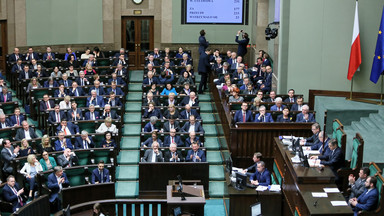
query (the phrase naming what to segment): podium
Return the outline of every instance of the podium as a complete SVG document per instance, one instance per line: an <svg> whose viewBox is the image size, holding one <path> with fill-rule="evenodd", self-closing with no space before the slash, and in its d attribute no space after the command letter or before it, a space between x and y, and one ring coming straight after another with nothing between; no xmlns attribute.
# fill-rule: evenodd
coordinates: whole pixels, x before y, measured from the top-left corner
<svg viewBox="0 0 384 216"><path fill-rule="evenodd" d="M168 215L171 214L173 215L173 209L180 207L182 213L188 214L199 215L204 215L205 196L204 189L203 185L187 185L183 184L183 195L185 196L185 200L182 200L180 194L177 189L177 185L167 185L167 201Z"/></svg>

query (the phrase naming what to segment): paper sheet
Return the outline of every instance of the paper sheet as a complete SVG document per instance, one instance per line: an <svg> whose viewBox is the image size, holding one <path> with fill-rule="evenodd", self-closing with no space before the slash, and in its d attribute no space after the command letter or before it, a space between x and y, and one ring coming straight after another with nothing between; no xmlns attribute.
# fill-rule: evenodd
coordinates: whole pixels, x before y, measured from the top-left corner
<svg viewBox="0 0 384 216"><path fill-rule="evenodd" d="M269 189L271 191L280 191L281 189L280 185L276 184L275 185L271 185Z"/></svg>
<svg viewBox="0 0 384 216"><path fill-rule="evenodd" d="M256 191L264 191L268 189L268 186L263 186L259 185L256 189Z"/></svg>
<svg viewBox="0 0 384 216"><path fill-rule="evenodd" d="M312 196L315 197L328 197L327 193L319 192L312 192Z"/></svg>
<svg viewBox="0 0 384 216"><path fill-rule="evenodd" d="M319 155L320 154L318 150L305 150L303 151L304 155L310 155L308 154L315 155Z"/></svg>
<svg viewBox="0 0 384 216"><path fill-rule="evenodd" d="M340 192L338 188L323 188L324 192L329 193L336 193Z"/></svg>
<svg viewBox="0 0 384 216"><path fill-rule="evenodd" d="M331 201L331 204L334 206L348 206L348 205L346 201Z"/></svg>

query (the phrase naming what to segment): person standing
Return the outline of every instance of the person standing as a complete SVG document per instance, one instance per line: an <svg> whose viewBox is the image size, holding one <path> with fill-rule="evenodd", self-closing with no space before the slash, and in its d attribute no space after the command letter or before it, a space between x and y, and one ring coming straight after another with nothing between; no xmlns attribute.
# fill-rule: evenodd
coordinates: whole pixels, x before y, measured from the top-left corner
<svg viewBox="0 0 384 216"><path fill-rule="evenodd" d="M209 60L211 52L211 51L208 47L200 56L199 60L198 69L200 76L201 74L201 79L198 92L199 94L203 94L203 92L206 88L207 90L207 84L208 74L210 71L211 66Z"/></svg>
<svg viewBox="0 0 384 216"><path fill-rule="evenodd" d="M238 44L238 48L237 55L240 56L244 57L246 55L247 51L247 46L250 40L247 33L243 32L243 30L239 30L236 36L235 42L239 43ZM239 40L239 37L241 33L242 35L242 39Z"/></svg>
<svg viewBox="0 0 384 216"><path fill-rule="evenodd" d="M209 46L209 42L206 40L205 35L206 33L204 29L203 28L200 32L199 41L199 48L198 50L200 55L205 52L205 51L208 47Z"/></svg>

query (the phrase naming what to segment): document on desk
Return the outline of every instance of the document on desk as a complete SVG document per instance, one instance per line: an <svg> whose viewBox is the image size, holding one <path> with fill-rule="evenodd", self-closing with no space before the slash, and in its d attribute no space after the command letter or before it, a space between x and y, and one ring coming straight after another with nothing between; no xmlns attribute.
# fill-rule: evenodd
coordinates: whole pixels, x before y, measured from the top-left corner
<svg viewBox="0 0 384 216"><path fill-rule="evenodd" d="M312 192L312 196L315 197L328 197L327 193L323 192L325 193L321 192Z"/></svg>
<svg viewBox="0 0 384 216"><path fill-rule="evenodd" d="M347 202L345 201L331 201L332 206L348 206Z"/></svg>
<svg viewBox="0 0 384 216"><path fill-rule="evenodd" d="M281 191L281 189L280 185L276 184L272 185L271 185L269 189L271 191Z"/></svg>
<svg viewBox="0 0 384 216"><path fill-rule="evenodd" d="M293 164L294 163L301 163L301 162L300 158L295 156L296 157L292 157L291 159Z"/></svg>
<svg viewBox="0 0 384 216"><path fill-rule="evenodd" d="M338 188L323 188L324 192L329 193L336 193L340 192Z"/></svg>
<svg viewBox="0 0 384 216"><path fill-rule="evenodd" d="M268 188L268 186L263 186L259 185L256 189L256 191L266 191Z"/></svg>
<svg viewBox="0 0 384 216"><path fill-rule="evenodd" d="M320 154L318 150L305 150L303 151L304 155L310 155L308 154L315 155L319 155Z"/></svg>

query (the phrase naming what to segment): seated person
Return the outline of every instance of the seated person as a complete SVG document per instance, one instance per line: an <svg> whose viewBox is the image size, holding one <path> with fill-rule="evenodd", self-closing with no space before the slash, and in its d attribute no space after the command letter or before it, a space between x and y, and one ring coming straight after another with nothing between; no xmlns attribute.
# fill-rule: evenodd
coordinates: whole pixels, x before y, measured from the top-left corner
<svg viewBox="0 0 384 216"><path fill-rule="evenodd" d="M25 203L22 196L24 193L24 188L20 188L18 184L17 182L16 184L15 178L13 175L9 175L7 178L7 182L4 187L2 191L4 201L11 203L13 207L12 210L13 211L15 212L16 211L24 205L25 205Z"/></svg>
<svg viewBox="0 0 384 216"><path fill-rule="evenodd" d="M40 155L41 154L45 151L50 152L54 152L55 150L53 146L51 144L51 140L49 136L50 135L44 135L41 140L40 146L39 144L37 147L37 151Z"/></svg>
<svg viewBox="0 0 384 216"><path fill-rule="evenodd" d="M18 71L22 72L21 71L23 70L24 66L22 63L22 59L20 57L17 61L17 63L12 66L11 73L13 74L17 72Z"/></svg>
<svg viewBox="0 0 384 216"><path fill-rule="evenodd" d="M120 76L124 76L127 75L127 71L126 68L124 68L122 64L118 64L114 72L116 75ZM117 79L117 84L120 85L124 85L126 84L124 80L123 80L119 77L120 79L121 80ZM112 75L112 80L113 78L113 73Z"/></svg>
<svg viewBox="0 0 384 216"><path fill-rule="evenodd" d="M183 132L189 132L187 133L194 131L192 132L201 133L205 133L204 129L203 128L200 123L201 122L196 122L196 119L194 115L190 115L192 116L189 116L189 121L185 123L181 130Z"/></svg>
<svg viewBox="0 0 384 216"><path fill-rule="evenodd" d="M180 104L180 106L186 106L184 105L189 104L191 106L199 106L199 101L197 97L196 98L196 93L192 91L189 96L184 97Z"/></svg>
<svg viewBox="0 0 384 216"><path fill-rule="evenodd" d="M166 132L170 132L170 129L175 129L177 133L178 132L180 131L180 125L178 121L177 120L176 121L174 116L170 116L168 121L163 124L163 131Z"/></svg>
<svg viewBox="0 0 384 216"><path fill-rule="evenodd" d="M263 161L259 161L257 164L256 172L250 177L250 180L251 184L258 186L259 185L263 186L267 186L271 185L271 177L270 173L266 167L265 168L265 164Z"/></svg>
<svg viewBox="0 0 384 216"><path fill-rule="evenodd" d="M65 72L62 76L62 80L59 81L60 86L62 84L65 86L63 87L68 87L72 86L72 80L70 80L69 81L68 76Z"/></svg>
<svg viewBox="0 0 384 216"><path fill-rule="evenodd" d="M163 144L161 140L159 139L156 131L154 131L153 133L152 131L151 137L146 140L146 141L142 143L142 147L151 147L154 142L158 143L160 147L163 147Z"/></svg>
<svg viewBox="0 0 384 216"><path fill-rule="evenodd" d="M44 172L50 170L51 170L57 166L56 162L54 158L54 157L49 156L49 153L47 151L43 151L42 154L42 158L40 159L40 163L42 167L43 171Z"/></svg>
<svg viewBox="0 0 384 216"><path fill-rule="evenodd" d="M256 95L257 91L254 89L252 84L248 84L246 88L242 91L242 94L249 95Z"/></svg>
<svg viewBox="0 0 384 216"><path fill-rule="evenodd" d="M276 98L276 92L274 91L270 91L269 96L270 97L266 99L266 102L275 102Z"/></svg>
<svg viewBox="0 0 384 216"><path fill-rule="evenodd" d="M163 57L162 53L160 53L158 48L155 47L153 52L150 52L152 53L150 54L154 56L154 58L159 58Z"/></svg>
<svg viewBox="0 0 384 216"><path fill-rule="evenodd" d="M154 77L154 73L152 71L148 71L147 74L147 79L146 77L143 81L143 85L149 85L156 84L160 84L160 82L158 78L156 77Z"/></svg>
<svg viewBox="0 0 384 216"><path fill-rule="evenodd" d="M150 92L155 96L159 96L160 94L159 88L158 88L157 84L152 83L150 86L151 87L149 91L148 90L148 94Z"/></svg>
<svg viewBox="0 0 384 216"><path fill-rule="evenodd" d="M47 187L51 190L51 192L49 196L49 201L54 209L51 209L52 212L56 212L60 209L62 208L61 205L61 197L59 194L63 188L69 187L69 183L68 179L61 166L56 166L53 173L49 174L48 179Z"/></svg>
<svg viewBox="0 0 384 216"><path fill-rule="evenodd" d="M79 134L80 132L79 127L75 124L71 123L73 122L68 122L67 119L63 118L59 126L58 126L56 131L57 133L61 131L62 133L63 131L64 135L72 135Z"/></svg>
<svg viewBox="0 0 384 216"><path fill-rule="evenodd" d="M24 65L24 69L20 72L19 76L19 80L30 79L32 78L34 74L32 70L31 71L28 65Z"/></svg>
<svg viewBox="0 0 384 216"><path fill-rule="evenodd" d="M177 93L174 87L173 88L171 83L167 83L166 86L160 94L161 95L167 95L167 96L171 93L175 93L173 94L177 95Z"/></svg>
<svg viewBox="0 0 384 216"><path fill-rule="evenodd" d="M259 111L261 104L262 100L258 97L255 97L253 100L250 110L255 111Z"/></svg>
<svg viewBox="0 0 384 216"><path fill-rule="evenodd" d="M115 92L111 91L109 94L110 97L108 98L106 98L106 100L105 104L108 104L112 106L110 107L121 107L123 105L119 97L116 97L116 96Z"/></svg>
<svg viewBox="0 0 384 216"><path fill-rule="evenodd" d="M5 115L3 113L1 114L0 115L0 127L1 129L6 128L10 128L11 126L7 120Z"/></svg>
<svg viewBox="0 0 384 216"><path fill-rule="evenodd" d="M178 85L182 85L186 83L191 84L189 85L194 85L194 82L192 78L187 71L184 71L181 77L180 75L179 78L176 83Z"/></svg>
<svg viewBox="0 0 384 216"><path fill-rule="evenodd" d="M69 167L76 166L78 161L78 159L75 153L70 150L72 149L66 148L64 151L62 155L57 156L57 161L58 165L64 168Z"/></svg>
<svg viewBox="0 0 384 216"><path fill-rule="evenodd" d="M54 109L55 105L54 101L50 99L48 94L44 94L43 97L43 99L44 100L40 101L40 112L51 111Z"/></svg>
<svg viewBox="0 0 384 216"><path fill-rule="evenodd" d="M20 148L21 147L17 146L14 148L11 143L10 140L6 139L7 140L3 140L2 143L3 148L1 151L1 156L3 164L3 174L11 174L13 173L13 169L12 162L19 154Z"/></svg>
<svg viewBox="0 0 384 216"><path fill-rule="evenodd" d="M117 60L116 58L112 64L112 66L116 66L120 64L121 65L126 66L127 64L126 58L124 54L123 54L119 55L118 59Z"/></svg>
<svg viewBox="0 0 384 216"><path fill-rule="evenodd" d="M71 139L67 138L64 137L64 132L60 131L58 134L58 140L55 141L55 150L58 151L63 151L68 148L71 149L73 149L73 146L71 142Z"/></svg>
<svg viewBox="0 0 384 216"><path fill-rule="evenodd" d="M318 139L320 131L321 131L320 124L316 122L317 123L312 124L311 129L313 134L312 136L305 139L300 140L300 144L303 145L310 146L318 142Z"/></svg>
<svg viewBox="0 0 384 216"><path fill-rule="evenodd" d="M255 117L254 122L274 122L274 121L271 114L270 113L266 113L266 109L265 106L260 106L259 111L259 112Z"/></svg>
<svg viewBox="0 0 384 216"><path fill-rule="evenodd" d="M88 108L90 104L92 104L96 107L104 107L104 101L102 96L98 96L96 90L92 90L91 92L91 96L87 98L87 102L86 105Z"/></svg>
<svg viewBox="0 0 384 216"><path fill-rule="evenodd" d="M146 108L143 116L143 118L150 118L151 116L155 116L159 119L162 119L162 115L160 110L157 108L155 108L155 104L153 103L149 103L147 110Z"/></svg>
<svg viewBox="0 0 384 216"><path fill-rule="evenodd" d="M164 162L180 162L184 161L184 160L183 156L179 150L177 150L177 145L175 143L171 143L169 147L169 151L166 151L164 157Z"/></svg>
<svg viewBox="0 0 384 216"><path fill-rule="evenodd" d="M243 172L245 175L246 173L248 177L252 176L257 170L257 164L261 161L262 157L262 154L260 152L256 152L256 154L255 152L252 159L253 159L254 164L249 167L248 168L243 170Z"/></svg>
<svg viewBox="0 0 384 216"><path fill-rule="evenodd" d="M54 95L55 99L57 97L64 97L70 94L67 93L67 88L66 90L63 84L60 84L58 89L55 90Z"/></svg>
<svg viewBox="0 0 384 216"><path fill-rule="evenodd" d="M11 102L12 100L12 95L9 91L8 93L8 89L5 85L3 88L2 86L2 92L0 94L0 102Z"/></svg>
<svg viewBox="0 0 384 216"><path fill-rule="evenodd" d="M112 124L112 120L113 121L111 117L107 117L104 122L104 124L103 122L95 132L98 133L104 133L108 131L114 134L118 134L118 130L115 124Z"/></svg>
<svg viewBox="0 0 384 216"><path fill-rule="evenodd" d="M186 162L206 162L206 158L205 153L203 150L199 149L199 144L195 142L193 142L192 145L192 149L188 151L186 159Z"/></svg>
<svg viewBox="0 0 384 216"><path fill-rule="evenodd" d="M50 88L59 87L59 84L55 81L53 77L49 77L47 81L44 82L43 87L46 88Z"/></svg>
<svg viewBox="0 0 384 216"><path fill-rule="evenodd" d="M321 131L318 136L318 140L314 143L311 145L307 147L304 147L303 150L318 150L319 152L319 154L328 154L330 153L330 149L328 147L328 143L332 140L322 131ZM324 142L324 146L323 144Z"/></svg>
<svg viewBox="0 0 384 216"><path fill-rule="evenodd" d="M196 119L201 119L200 115L198 113L195 109L191 109L193 108L188 104L185 105L185 110L183 110L180 114L180 119L189 119L189 115L190 116L192 115L196 117Z"/></svg>
<svg viewBox="0 0 384 216"><path fill-rule="evenodd" d="M103 95L105 95L105 92L103 87L101 85L100 87L100 82L99 80L95 80L94 83L94 87L91 87L89 91L95 90L96 91L96 95L98 96Z"/></svg>
<svg viewBox="0 0 384 216"><path fill-rule="evenodd" d="M172 115L174 119L175 117L176 119L179 118L179 113L174 104L170 104L169 106L168 104L168 109L164 111L163 118L164 119L169 119Z"/></svg>
<svg viewBox="0 0 384 216"><path fill-rule="evenodd" d="M111 109L111 105L107 104L106 104L104 108L103 114L101 116L102 119L104 119L108 117L111 117L113 119L119 119L120 117L121 116L117 115L116 111Z"/></svg>
<svg viewBox="0 0 384 216"><path fill-rule="evenodd" d="M37 134L36 134L34 129L29 127L29 125L27 121L25 119L22 123L22 128L19 128L16 133L15 140L20 141L23 139L27 139L28 140L38 138Z"/></svg>
<svg viewBox="0 0 384 216"><path fill-rule="evenodd" d="M341 148L338 147L338 143L337 140L333 139L328 142L328 147L330 151L330 154L324 153L324 155L316 156L311 156L310 160L311 159L315 159L315 161L313 165L311 165L315 167L318 166L320 167L329 166L334 173L336 177L336 181L338 181L338 177L337 172L338 169L344 166L344 161L345 159L344 154L341 149ZM320 135L319 138L320 140Z"/></svg>
<svg viewBox="0 0 384 216"><path fill-rule="evenodd" d="M97 66L97 63L94 55L92 54L90 54L89 57L89 59L86 59L83 63L82 67L85 67L87 65L91 65L93 67Z"/></svg>
<svg viewBox="0 0 384 216"><path fill-rule="evenodd" d="M101 143L101 147L106 148L112 147L116 147L116 143L114 139L112 137L112 133L107 131L108 132L105 132L104 138Z"/></svg>
<svg viewBox="0 0 384 216"><path fill-rule="evenodd" d="M154 56L153 55L149 55L148 58L148 59L145 63L145 65L151 64L153 66L159 66L160 65L157 60L154 60Z"/></svg>
<svg viewBox="0 0 384 216"><path fill-rule="evenodd" d="M94 148L95 146L94 141L93 143L92 137L89 136L87 131L83 130L80 137L76 137L76 141L75 146L76 149L85 149Z"/></svg>
<svg viewBox="0 0 384 216"><path fill-rule="evenodd" d="M183 83L183 88L179 93L180 96L189 96L191 92L192 92L190 88L190 84L188 83Z"/></svg>
<svg viewBox="0 0 384 216"><path fill-rule="evenodd" d="M84 119L83 118L83 114L81 110L77 108L77 104L74 100L71 104L71 108L68 112L68 114L67 114L70 120L71 121L75 121L73 122L80 120Z"/></svg>
<svg viewBox="0 0 384 216"><path fill-rule="evenodd" d="M368 167L361 167L359 171L359 178L356 180L355 176L352 174L351 173L348 177L348 182L349 182L348 186L349 186L348 190L350 193L349 199L354 199L352 198L358 197L364 192L365 188L365 183L367 179L367 178L370 174L370 171Z"/></svg>
<svg viewBox="0 0 384 216"><path fill-rule="evenodd" d="M175 95L172 91L170 94L169 92L168 99L165 100L163 106L175 105L176 107L177 103L177 100L175 99Z"/></svg>
<svg viewBox="0 0 384 216"><path fill-rule="evenodd" d="M129 56L125 53L125 49L124 48L120 48L119 52L117 54L116 52L113 58L118 58L122 55L123 55L125 59L126 58Z"/></svg>
<svg viewBox="0 0 384 216"><path fill-rule="evenodd" d="M150 102L151 103L154 103L156 107L157 106L161 106L160 105L159 101L157 97L155 99L152 92L148 92L146 95L146 97L147 98L143 99L142 105L144 106L148 106Z"/></svg>
<svg viewBox="0 0 384 216"><path fill-rule="evenodd" d="M55 78L61 78L62 76L62 72L60 71L58 66L55 66L52 73L51 72L50 77Z"/></svg>
<svg viewBox="0 0 384 216"><path fill-rule="evenodd" d="M363 193L358 197L355 197L349 200L349 203L352 207L354 212L354 216L359 214L363 211L372 211L376 209L377 207L377 202L379 197L379 193L376 187L377 181L376 177L374 176L369 176L365 182L365 189Z"/></svg>
<svg viewBox="0 0 384 216"><path fill-rule="evenodd" d="M307 105L303 105L302 110L302 112L297 115L296 118L296 122L316 122L316 121L312 113L309 113L309 106Z"/></svg>
<svg viewBox="0 0 384 216"><path fill-rule="evenodd" d="M289 97L284 100L284 103L296 103L296 99L297 100L294 94L295 94L295 90L293 89L289 89L288 92Z"/></svg>
<svg viewBox="0 0 384 216"><path fill-rule="evenodd" d="M118 77L116 72L113 72L111 76L113 77L108 80L108 84L111 85L113 81L114 83L115 81L116 85L126 85L126 82L120 77Z"/></svg>
<svg viewBox="0 0 384 216"><path fill-rule="evenodd" d="M244 98L240 96L239 97L240 90L237 87L233 88L233 89L231 93L232 94L229 98L228 102L230 103L237 102L243 102L244 100Z"/></svg>
<svg viewBox="0 0 384 216"><path fill-rule="evenodd" d="M164 147L169 147L170 145L170 144L174 143L178 146L182 146L183 144L179 135L176 135L176 130L174 129L170 129L170 135L166 136L164 139Z"/></svg>
<svg viewBox="0 0 384 216"><path fill-rule="evenodd" d="M185 67L187 65L192 63L192 62L189 58L188 54L186 53L185 52L182 56L182 60L180 61L179 66Z"/></svg>
<svg viewBox="0 0 384 216"><path fill-rule="evenodd" d="M103 168L105 167L104 161L102 160L100 160L98 164L98 168L93 170L92 173L91 180L91 184L97 184L101 183L110 182L110 176L109 171L107 168Z"/></svg>
<svg viewBox="0 0 384 216"><path fill-rule="evenodd" d="M64 98L64 100L59 103L60 109L71 109L71 97L68 95L67 94Z"/></svg>
<svg viewBox="0 0 384 216"><path fill-rule="evenodd" d="M155 132L159 131L159 130L156 125L158 118L155 116L151 116L150 118L150 122L147 123L144 127L144 132L150 132L157 131Z"/></svg>
<svg viewBox="0 0 384 216"><path fill-rule="evenodd" d="M125 95L121 88L119 86L118 88L116 82L112 81L111 86L112 87L108 88L106 94L108 94L109 96L110 92L114 92L117 96L118 95L124 96Z"/></svg>
<svg viewBox="0 0 384 216"><path fill-rule="evenodd" d="M291 110L294 111L302 111L303 103L303 98L300 96L299 95L296 99L296 103L292 105Z"/></svg>
<svg viewBox="0 0 384 216"><path fill-rule="evenodd" d="M187 64L189 65L186 65L186 67L181 69L180 74L181 75L183 75L184 72L188 72L189 76L193 76L194 74L194 72L191 64Z"/></svg>
<svg viewBox="0 0 384 216"><path fill-rule="evenodd" d="M282 104L282 99L281 97L277 97L275 100L275 105L271 106L270 110L273 111L283 111L283 108L286 106Z"/></svg>
<svg viewBox="0 0 384 216"><path fill-rule="evenodd" d="M98 111L95 111L95 105L91 104L89 106L89 111L85 113L85 120L96 120L100 119L100 115Z"/></svg>
<svg viewBox="0 0 384 216"><path fill-rule="evenodd" d="M21 115L20 110L20 108L16 107L14 110L14 115L9 116L8 119L8 123L12 126L16 127L17 126L22 126L22 122L25 120L24 115Z"/></svg>
<svg viewBox="0 0 384 216"><path fill-rule="evenodd" d="M21 145L19 153L19 157L23 157L27 156L31 154L35 154L34 150L32 148L29 144L27 139L22 139L21 141Z"/></svg>
<svg viewBox="0 0 384 216"><path fill-rule="evenodd" d="M82 71L79 72L79 78L78 76L75 80L78 84L78 85L82 87L85 86L89 85L89 81L88 80L85 76L85 73Z"/></svg>
<svg viewBox="0 0 384 216"><path fill-rule="evenodd" d="M283 112L284 113L277 116L277 121L275 122L292 122L292 118L289 113L290 113L289 109L288 107L284 107Z"/></svg>
<svg viewBox="0 0 384 216"><path fill-rule="evenodd" d="M185 143L185 147L190 147L193 145L191 144L195 142L200 145L201 145L199 138L198 136L197 138L195 131L194 133L193 131L189 133L189 137L187 139L186 137Z"/></svg>
<svg viewBox="0 0 384 216"><path fill-rule="evenodd" d="M84 96L86 95L82 87L79 87L76 81L72 82L72 88L70 88L68 94L71 96L76 96L74 97L80 96Z"/></svg>
<svg viewBox="0 0 384 216"><path fill-rule="evenodd" d="M24 175L25 178L29 185L29 195L28 200L31 201L32 201L32 197L33 193L34 190L37 185L36 182L36 178L39 172L42 172L43 170L41 165L34 154L30 154L27 158L27 162L24 165L20 171L20 174Z"/></svg>
<svg viewBox="0 0 384 216"><path fill-rule="evenodd" d="M234 123L241 122L253 122L252 112L248 110L248 104L245 102L243 102L241 106L241 110L237 110L234 116Z"/></svg>
<svg viewBox="0 0 384 216"><path fill-rule="evenodd" d="M144 154L143 161L144 162L163 162L163 157L162 153L159 149L159 143L155 141L152 144L152 149L147 149Z"/></svg>
<svg viewBox="0 0 384 216"><path fill-rule="evenodd" d="M259 85L258 85L260 90L261 90L265 93L269 92L270 90L271 92L272 84L272 68L270 66L266 66L265 68L266 72L265 79L263 80L259 80Z"/></svg>

